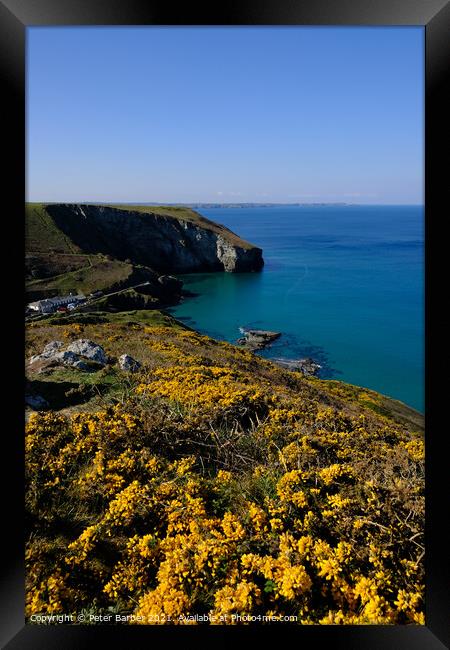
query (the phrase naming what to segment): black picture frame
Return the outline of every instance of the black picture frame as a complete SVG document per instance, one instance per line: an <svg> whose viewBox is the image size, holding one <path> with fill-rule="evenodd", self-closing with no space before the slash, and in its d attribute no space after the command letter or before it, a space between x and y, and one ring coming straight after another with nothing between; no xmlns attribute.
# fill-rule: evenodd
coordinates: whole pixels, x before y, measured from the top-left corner
<svg viewBox="0 0 450 650"><path fill-rule="evenodd" d="M444 293L439 292L439 278L445 277L446 241L440 234L444 221L445 192L448 185L446 156L446 119L450 113L448 103L444 102L445 74L450 56L450 3L446 0L286 0L242 0L238 3L196 7L186 3L176 11L169 3L114 0L0 0L0 54L2 89L4 188L3 239L5 253L13 252L13 267L8 266L6 287L8 344L4 346L4 367L18 370L17 374L8 372L8 386L4 393L4 409L11 417L11 425L2 427L3 474L9 473L2 500L4 552L0 618L3 647L13 650L62 648L66 650L91 647L97 642L135 648L162 641L175 635L183 643L189 644L202 638L232 640L236 635L250 643L256 632L263 633L265 642L282 642L287 631L296 644L309 647L316 642L333 648L398 650L415 648L438 650L450 646L450 596L449 545L444 526L448 517L444 496L448 494L447 430L444 426L447 400L445 381L439 378L439 354L432 355L432 340L445 343L445 324L441 311L446 302ZM23 287L23 208L25 197L25 35L27 27L41 25L143 25L419 25L425 28L426 56L425 190L426 238L426 529L426 626L279 626L230 628L221 626L170 628L130 626L105 627L73 626L37 626L24 624L23 462L23 423L21 351L23 347L22 297ZM434 316L431 309L436 297Z"/></svg>

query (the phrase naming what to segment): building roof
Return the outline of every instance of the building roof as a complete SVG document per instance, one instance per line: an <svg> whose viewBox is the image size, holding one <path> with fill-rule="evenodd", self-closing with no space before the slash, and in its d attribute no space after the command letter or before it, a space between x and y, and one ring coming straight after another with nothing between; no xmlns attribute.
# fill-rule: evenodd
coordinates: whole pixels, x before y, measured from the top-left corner
<svg viewBox="0 0 450 650"><path fill-rule="evenodd" d="M57 296L47 299L51 302L55 303L67 301L69 302L79 300L85 299L85 297L82 293L77 295L59 296Z"/></svg>
<svg viewBox="0 0 450 650"><path fill-rule="evenodd" d="M56 297L42 299L28 304L28 307L36 307L38 308L48 306L57 305L63 302L71 302L75 301L84 300L85 296L82 294L76 294L78 295L60 296L54 296Z"/></svg>

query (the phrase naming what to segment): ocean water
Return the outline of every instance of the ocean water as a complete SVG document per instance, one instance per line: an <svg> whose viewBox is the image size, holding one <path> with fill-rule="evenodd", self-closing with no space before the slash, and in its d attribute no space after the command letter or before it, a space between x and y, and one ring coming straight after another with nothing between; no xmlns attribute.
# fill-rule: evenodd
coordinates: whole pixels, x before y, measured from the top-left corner
<svg viewBox="0 0 450 650"><path fill-rule="evenodd" d="M287 206L264 208L221 208L199 209L201 214L226 226L244 238L263 249L265 267L261 273L212 273L182 275L185 288L196 294L170 310L173 315L202 332L233 343L240 336L239 327L250 327L280 331L283 335L271 348L259 353L266 357L300 358L308 355L322 364L321 376L367 387L400 400L423 413L424 407L424 211L422 206Z"/></svg>

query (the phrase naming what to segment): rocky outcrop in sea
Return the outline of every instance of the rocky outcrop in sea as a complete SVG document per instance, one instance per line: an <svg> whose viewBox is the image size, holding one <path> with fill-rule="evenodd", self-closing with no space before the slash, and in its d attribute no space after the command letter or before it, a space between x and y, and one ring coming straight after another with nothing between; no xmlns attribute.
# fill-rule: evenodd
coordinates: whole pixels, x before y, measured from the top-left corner
<svg viewBox="0 0 450 650"><path fill-rule="evenodd" d="M238 344L243 346L250 351L261 350L267 348L270 344L281 336L281 333L277 332L263 330L247 329L240 328L243 335L237 341Z"/></svg>

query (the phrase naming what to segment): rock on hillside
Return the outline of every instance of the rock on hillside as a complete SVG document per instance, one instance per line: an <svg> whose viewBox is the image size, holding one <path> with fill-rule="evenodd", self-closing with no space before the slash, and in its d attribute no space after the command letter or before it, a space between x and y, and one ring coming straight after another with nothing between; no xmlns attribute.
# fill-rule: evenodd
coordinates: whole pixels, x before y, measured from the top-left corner
<svg viewBox="0 0 450 650"><path fill-rule="evenodd" d="M53 225L81 251L92 254L99 253L112 256L120 260L130 259L132 263L146 265L160 272L182 273L204 271L221 271L236 272L259 271L263 265L262 250L243 240L226 228L207 219L192 210L177 208L156 208L140 206L116 206L73 204L49 204L44 209L51 218Z"/></svg>
<svg viewBox="0 0 450 650"><path fill-rule="evenodd" d="M322 366L314 361L312 358L308 357L307 358L297 359L272 358L271 361L279 366L288 370L301 372L307 376L315 376L321 368Z"/></svg>
<svg viewBox="0 0 450 650"><path fill-rule="evenodd" d="M64 344L60 341L52 341L45 346L41 354L32 356L29 360L28 365L28 370L33 372L39 372L58 365L71 366L83 371L93 371L105 366L108 362L108 358L102 346L99 345L88 339L80 339L73 342L63 349Z"/></svg>
<svg viewBox="0 0 450 650"><path fill-rule="evenodd" d="M140 369L141 365L140 363L128 354L124 354L119 357L119 365L120 369L125 371L132 372L136 372Z"/></svg>
<svg viewBox="0 0 450 650"><path fill-rule="evenodd" d="M64 344L60 341L55 340L48 343L44 348L41 354L35 355L30 358L28 362L28 372L38 374L42 372L48 372L49 369L59 366L69 366L83 371L90 372L98 370L115 359L109 358L102 346L89 339L79 339L69 344L64 350ZM132 373L137 372L141 367L141 363L129 355L125 353L118 358L118 364L120 369Z"/></svg>

